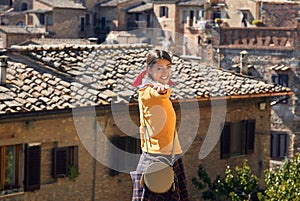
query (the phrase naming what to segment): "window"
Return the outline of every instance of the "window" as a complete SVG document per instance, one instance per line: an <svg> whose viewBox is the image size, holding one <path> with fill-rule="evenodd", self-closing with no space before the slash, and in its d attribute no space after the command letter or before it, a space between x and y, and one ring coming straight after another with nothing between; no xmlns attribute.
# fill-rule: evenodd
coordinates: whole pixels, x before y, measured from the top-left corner
<svg viewBox="0 0 300 201"><path fill-rule="evenodd" d="M243 120L243 121L231 123L229 122L225 123L221 136L221 159L227 159L231 157L242 155L249 154L254 152L254 148L255 128L255 120Z"/></svg>
<svg viewBox="0 0 300 201"><path fill-rule="evenodd" d="M141 154L140 141L139 139L133 137L125 136L115 136L111 138L111 140L112 144L119 148L119 149L125 151L120 154L120 152L117 153L117 149L116 151L115 149L111 151L111 163L112 163L111 167L116 167L116 169L125 171L128 170L133 170L135 169L139 159L139 157L133 158L125 154L127 153L140 154ZM114 176L114 175L118 174L118 172L114 170L110 169L110 175Z"/></svg>
<svg viewBox="0 0 300 201"><path fill-rule="evenodd" d="M189 15L189 26L193 26L194 15L194 11L192 10L190 10Z"/></svg>
<svg viewBox="0 0 300 201"><path fill-rule="evenodd" d="M25 23L23 21L19 21L17 24L17 26L21 26L21 27L25 26Z"/></svg>
<svg viewBox="0 0 300 201"><path fill-rule="evenodd" d="M49 26L53 25L53 17L52 13L50 13L46 15L47 21L47 25L51 25Z"/></svg>
<svg viewBox="0 0 300 201"><path fill-rule="evenodd" d="M159 17L164 17L168 18L168 7L164 6L160 6L160 10Z"/></svg>
<svg viewBox="0 0 300 201"><path fill-rule="evenodd" d="M21 11L24 11L28 9L28 7L27 3L22 3L21 6Z"/></svg>
<svg viewBox="0 0 300 201"><path fill-rule="evenodd" d="M20 176L21 164L21 157L22 145L13 145L9 146L4 146L0 147L0 183L1 181L0 189L4 190L16 188L20 188L22 180Z"/></svg>
<svg viewBox="0 0 300 201"><path fill-rule="evenodd" d="M94 13L93 16L93 26L96 26L97 24L97 13Z"/></svg>
<svg viewBox="0 0 300 201"><path fill-rule="evenodd" d="M197 10L197 16L196 14L197 20L197 22L201 20L203 17L204 10Z"/></svg>
<svg viewBox="0 0 300 201"><path fill-rule="evenodd" d="M278 134L272 133L271 136L271 158L276 159L281 159L287 156L287 143L288 135L286 134Z"/></svg>
<svg viewBox="0 0 300 201"><path fill-rule="evenodd" d="M25 149L25 166L24 170L25 174L24 183L24 190L27 191L31 191L35 190L40 189L40 181L41 161L41 148L40 144L26 144Z"/></svg>
<svg viewBox="0 0 300 201"><path fill-rule="evenodd" d="M287 74L275 74L277 75L272 75L272 82L276 84L282 85L283 86L288 87L288 78L289 78Z"/></svg>
<svg viewBox="0 0 300 201"><path fill-rule="evenodd" d="M218 9L214 11L213 14L213 20L215 20L217 18L222 18L221 15L221 10Z"/></svg>
<svg viewBox="0 0 300 201"><path fill-rule="evenodd" d="M27 25L33 25L33 16L32 15L28 15L28 18Z"/></svg>
<svg viewBox="0 0 300 201"><path fill-rule="evenodd" d="M103 17L101 19L101 28L104 29L106 25L106 19L107 18Z"/></svg>
<svg viewBox="0 0 300 201"><path fill-rule="evenodd" d="M90 14L86 14L85 16L86 20L86 25L90 25Z"/></svg>
<svg viewBox="0 0 300 201"><path fill-rule="evenodd" d="M183 22L186 23L187 22L188 12L187 11L183 11Z"/></svg>
<svg viewBox="0 0 300 201"><path fill-rule="evenodd" d="M70 146L68 147L64 147L54 148L53 151L53 177L56 178L60 177L64 177L68 176L68 169L72 166L78 169L78 146Z"/></svg>
<svg viewBox="0 0 300 201"><path fill-rule="evenodd" d="M41 14L40 13L39 18L40 25L44 25L45 23L45 14Z"/></svg>
<svg viewBox="0 0 300 201"><path fill-rule="evenodd" d="M80 30L82 33L85 29L85 18L84 17L80 17Z"/></svg>
<svg viewBox="0 0 300 201"><path fill-rule="evenodd" d="M281 74L277 73L279 74L273 74L272 77L272 81L274 84L278 84L282 86L287 87L289 86L288 79L289 81L289 76L286 74ZM272 98L272 101L279 101L280 103L287 104L288 100L287 101L288 97L283 96L285 97L276 97ZM280 101L281 98L284 101Z"/></svg>

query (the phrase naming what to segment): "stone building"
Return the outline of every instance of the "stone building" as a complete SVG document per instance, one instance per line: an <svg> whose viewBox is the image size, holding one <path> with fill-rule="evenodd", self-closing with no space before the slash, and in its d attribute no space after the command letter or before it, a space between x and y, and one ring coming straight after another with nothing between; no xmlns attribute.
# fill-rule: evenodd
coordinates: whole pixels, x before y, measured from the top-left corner
<svg viewBox="0 0 300 201"><path fill-rule="evenodd" d="M299 47L299 37L298 33L297 22L299 3L294 1L289 2L277 1L261 1L259 4L260 12L257 12L256 19L262 19L264 27L248 27L244 28L232 27L221 27L217 32L219 37L213 44L215 51L215 61L219 61L220 65L229 70L240 72L242 68L247 69L247 74L254 78L272 83L290 87L295 94L294 98L288 99L283 97L273 100L272 114L271 119L271 142L270 155L272 159L272 165L280 164L285 157L293 157L295 153L299 152L299 130L298 126L299 106L298 99L299 77L298 73L299 63L298 55ZM244 67L241 67L240 56L246 50L245 58L247 57ZM281 18L277 17L287 12L291 14Z"/></svg>
<svg viewBox="0 0 300 201"><path fill-rule="evenodd" d="M288 99L284 96L276 98L272 100L271 133L271 141L270 154L273 164L277 164L286 157L293 157L295 153L299 152L299 147L300 143L298 134L299 108L299 103L298 99L299 95L299 77L298 73L299 69L299 62L296 50L272 49L265 50L256 49L247 49L245 58L244 68L247 69L247 74L256 79L267 81L267 82L290 87L294 93L293 97ZM221 66L227 66L226 69L233 71L239 72L241 68L240 55L241 49L232 49L221 49L222 55Z"/></svg>
<svg viewBox="0 0 300 201"><path fill-rule="evenodd" d="M148 5L141 10L131 10L140 6L144 6L151 1L145 0L146 1L140 0L126 0L120 1L110 0L108 1L101 1L95 5L96 15L96 29L95 33L100 39L103 42L110 31L126 31L133 28L134 26L138 26L134 23L138 23L141 21L145 21L145 17L151 25L152 16L150 13L142 14L138 11L146 11L149 9L149 5L152 10L152 4Z"/></svg>
<svg viewBox="0 0 300 201"><path fill-rule="evenodd" d="M12 45L17 44L26 40L37 37L58 38L87 38L94 35L91 21L89 15L86 15L86 8L80 3L76 3L75 1L65 0L59 1L37 0L31 0L32 6L23 11L14 11L15 15L12 15L10 11L3 14L7 17L7 23L0 27L2 34L1 38L3 42L2 44L2 48L6 48ZM6 38L13 38L10 33L14 32L12 35L16 34L23 35L19 39L13 40L9 40ZM16 33L17 29L21 32ZM36 35L37 32L41 35Z"/></svg>
<svg viewBox="0 0 300 201"><path fill-rule="evenodd" d="M137 103L137 91L130 85L136 76L144 67L146 53L154 47L145 44L133 45L46 45L14 46L0 58L1 69L0 96L0 137L1 169L0 180L2 189L0 199L11 200L130 200L132 189L132 184L128 172L134 169L140 152L138 132L139 118ZM179 135L184 152L183 157L191 200L200 200L200 192L191 184L191 178L196 177L199 164L205 167L212 178L224 174L226 166L237 166L247 159L254 173L262 179L263 171L269 168L270 127L271 97L288 96L292 94L289 88L266 83L252 79L247 76L233 73L223 69L186 60L176 54L172 55L174 65L172 80L177 84L173 88L172 99L177 116ZM136 153L133 158L129 153Z"/></svg>

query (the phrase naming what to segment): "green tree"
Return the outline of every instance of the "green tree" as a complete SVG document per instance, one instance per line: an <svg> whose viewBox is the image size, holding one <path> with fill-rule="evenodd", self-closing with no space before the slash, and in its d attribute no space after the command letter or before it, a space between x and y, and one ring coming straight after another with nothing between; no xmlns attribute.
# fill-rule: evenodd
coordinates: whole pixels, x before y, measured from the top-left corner
<svg viewBox="0 0 300 201"><path fill-rule="evenodd" d="M238 165L235 169L235 175L232 170L228 166L225 172L225 184L224 184L229 191L227 191L227 196L229 196L231 200L235 201L254 200L258 200L261 195L261 191L262 191L259 186L258 179L258 177L252 174L249 166L247 161L246 159L243 163L242 167L238 167Z"/></svg>
<svg viewBox="0 0 300 201"><path fill-rule="evenodd" d="M225 178L221 178L220 176L217 176L213 183L203 167L200 164L198 171L198 175L199 179L193 178L192 181L193 185L200 190L202 190L202 198L206 200L233 200L231 201L257 200L261 197L262 193L258 183L258 177L252 174L249 166L246 159L241 167L236 167L234 173L229 166L226 169L225 174Z"/></svg>
<svg viewBox="0 0 300 201"><path fill-rule="evenodd" d="M219 189L223 189L218 185L222 184L220 182L220 176L217 176L213 183L212 182L203 166L199 165L198 172L198 179L194 177L192 180L193 185L199 190L202 191L202 198L205 200L213 200L215 201L222 200L221 198L223 194L223 193L219 191Z"/></svg>
<svg viewBox="0 0 300 201"><path fill-rule="evenodd" d="M267 170L265 173L265 178L266 188L265 193L264 200L277 201L290 201L288 200L299 201L300 199L300 153L297 153L294 158L285 160L280 168L275 170Z"/></svg>

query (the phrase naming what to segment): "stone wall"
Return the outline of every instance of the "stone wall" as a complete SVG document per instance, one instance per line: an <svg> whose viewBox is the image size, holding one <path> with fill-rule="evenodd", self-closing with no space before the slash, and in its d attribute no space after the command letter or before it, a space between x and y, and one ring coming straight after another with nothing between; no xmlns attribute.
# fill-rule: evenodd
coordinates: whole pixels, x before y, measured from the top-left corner
<svg viewBox="0 0 300 201"><path fill-rule="evenodd" d="M23 3L26 3L27 5L27 9L29 10L33 8L33 0L15 0L14 2L13 0L13 5L14 11L21 11L21 7Z"/></svg>
<svg viewBox="0 0 300 201"><path fill-rule="evenodd" d="M263 19L264 24L268 27L289 27L293 28L297 27L297 22L299 3L297 2L289 2L291 3L283 2L263 2L263 8L264 12Z"/></svg>
<svg viewBox="0 0 300 201"><path fill-rule="evenodd" d="M255 50L248 50L248 61L246 64L250 66L249 70L254 78L261 80L264 80L269 83L272 83L272 75L283 74L288 75L288 85L294 93L294 96L288 99L287 103L285 104L280 103L273 106L273 110L271 114L271 130L279 132L286 133L289 135L289 145L288 156L291 157L298 151L300 146L299 135L300 131L299 122L300 121L299 117L300 113L299 100L300 93L299 89L300 83L300 76L299 67L300 63L295 53L290 51L282 51L281 53L277 51ZM237 71L236 66L240 65L239 64L239 51L235 50L223 49L222 52L222 56L221 67L230 70ZM276 66L278 68L276 71Z"/></svg>
<svg viewBox="0 0 300 201"><path fill-rule="evenodd" d="M78 38L80 35L80 23L81 17L85 18L85 10L73 9L54 9L53 12L53 26L48 26L48 32L52 32L56 33L51 37L56 38ZM71 27L67 30L66 27Z"/></svg>
<svg viewBox="0 0 300 201"><path fill-rule="evenodd" d="M226 0L226 5L228 6L225 6L224 10L229 17L222 19L231 27L244 27L242 20L243 16L242 11L246 13L247 13L247 17L246 22L248 27L254 26L251 24L253 19L257 19L258 16L257 3L256 1L246 0Z"/></svg>

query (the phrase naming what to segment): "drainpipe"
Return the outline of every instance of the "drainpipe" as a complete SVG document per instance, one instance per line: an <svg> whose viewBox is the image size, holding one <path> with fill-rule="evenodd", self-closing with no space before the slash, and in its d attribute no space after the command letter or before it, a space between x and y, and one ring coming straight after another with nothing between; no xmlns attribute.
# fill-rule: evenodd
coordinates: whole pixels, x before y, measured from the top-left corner
<svg viewBox="0 0 300 201"><path fill-rule="evenodd" d="M0 58L0 85L5 85L6 83L7 66L7 61L8 57L4 55L1 55Z"/></svg>
<svg viewBox="0 0 300 201"><path fill-rule="evenodd" d="M95 154L93 158L93 173L92 190L92 196L91 201L95 201L96 187L96 181L97 165L97 161L95 157L97 157L97 141L98 143L97 134L97 116L96 114L94 121L94 131L95 145L94 154Z"/></svg>

